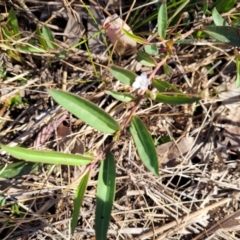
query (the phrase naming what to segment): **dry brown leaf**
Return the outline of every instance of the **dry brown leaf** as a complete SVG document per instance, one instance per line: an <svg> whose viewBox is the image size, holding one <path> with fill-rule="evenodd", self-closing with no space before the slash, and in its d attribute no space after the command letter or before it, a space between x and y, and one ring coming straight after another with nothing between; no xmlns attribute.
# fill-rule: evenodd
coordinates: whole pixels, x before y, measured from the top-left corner
<svg viewBox="0 0 240 240"><path fill-rule="evenodd" d="M116 14L110 16L103 20L102 21L102 25L105 30L106 34L109 38L111 42L115 47L115 51L116 51L118 55L129 54L127 55L132 54L136 52L137 43L126 35L123 31L122 29L124 29L131 33L132 33L132 31L130 27Z"/></svg>
<svg viewBox="0 0 240 240"><path fill-rule="evenodd" d="M224 112L221 116L223 120L227 120L224 126L223 134L225 137L225 141L224 141L226 145L230 143L231 145L230 147L231 149L240 151L240 88L237 88L235 82L233 83L223 83L218 89L221 93L219 94L219 98L223 100L222 103L228 110L227 114Z"/></svg>
<svg viewBox="0 0 240 240"><path fill-rule="evenodd" d="M90 52L95 54L102 55L106 49L106 47L103 41L102 33L100 34L99 35L100 27L99 29L99 24L104 16L102 11L99 11L99 9L96 9L95 5L91 2L90 3L90 9L92 16L89 13L87 16L87 28L88 44L90 51Z"/></svg>
<svg viewBox="0 0 240 240"><path fill-rule="evenodd" d="M203 237L207 235L207 236L211 236L207 239L217 239L213 237L215 237L215 233L221 229L223 230L230 231L238 230L239 232L240 226L240 219L239 221L240 215L240 209L232 214L228 216L227 216L219 222L218 222L211 227L210 229L206 229L205 232L202 233L193 239L196 240L204 239Z"/></svg>
<svg viewBox="0 0 240 240"><path fill-rule="evenodd" d="M85 30L85 29L82 23L81 19L79 15L75 10L73 13L73 15L70 11L67 13L68 17L68 21L64 31L64 35L63 39L66 44L70 46L71 46L77 43L81 38Z"/></svg>
<svg viewBox="0 0 240 240"><path fill-rule="evenodd" d="M237 88L235 82L233 83L226 82L228 83L223 82L225 83L221 84L218 88L218 92L219 90L220 94L218 94L219 98L223 100L222 103L227 109L229 109L232 114L235 115L236 111L236 108L238 108L238 114L240 111L240 88ZM238 117L240 116L239 114Z"/></svg>
<svg viewBox="0 0 240 240"><path fill-rule="evenodd" d="M57 137L59 140L58 139L60 149L63 151L65 151L65 149L69 149L69 151L73 154L83 154L84 152L84 147L82 141L78 138L74 139L71 135L71 128L68 126L64 126L62 122L57 129Z"/></svg>
<svg viewBox="0 0 240 240"><path fill-rule="evenodd" d="M225 142L227 144L231 144L230 148L233 150L235 150L240 151L240 123L234 122L230 122L232 123L227 123L224 125L224 129L223 134L225 137L224 143Z"/></svg>
<svg viewBox="0 0 240 240"><path fill-rule="evenodd" d="M161 145L156 148L157 153L160 160L161 164L166 165L169 167L173 167L174 166L178 163L176 159L181 156L187 153L192 147L194 142L194 138L192 137L185 137L181 139L179 143L176 145L174 141L168 142Z"/></svg>
<svg viewBox="0 0 240 240"><path fill-rule="evenodd" d="M68 117L68 114L63 114L60 118L51 122L45 127L39 133L37 137L34 142L34 147L39 147L48 140L51 136L51 135L57 127L58 126Z"/></svg>

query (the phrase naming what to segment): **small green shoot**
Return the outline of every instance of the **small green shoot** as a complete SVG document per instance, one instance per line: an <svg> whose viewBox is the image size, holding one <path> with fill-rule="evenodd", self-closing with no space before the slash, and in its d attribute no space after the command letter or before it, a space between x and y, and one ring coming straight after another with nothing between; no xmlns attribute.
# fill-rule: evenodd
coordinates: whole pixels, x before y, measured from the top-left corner
<svg viewBox="0 0 240 240"><path fill-rule="evenodd" d="M74 207L72 219L71 224L71 233L73 234L78 222L78 218L80 213L80 208L81 208L84 196L87 186L90 174L90 170L88 170L84 175L81 180L75 193L74 203Z"/></svg>
<svg viewBox="0 0 240 240"><path fill-rule="evenodd" d="M97 193L96 213L95 216L95 226L96 240L107 240L107 232L108 228L115 195L115 185L116 177L115 162L113 154L109 152L106 159L102 161L101 160L101 164L98 178Z"/></svg>

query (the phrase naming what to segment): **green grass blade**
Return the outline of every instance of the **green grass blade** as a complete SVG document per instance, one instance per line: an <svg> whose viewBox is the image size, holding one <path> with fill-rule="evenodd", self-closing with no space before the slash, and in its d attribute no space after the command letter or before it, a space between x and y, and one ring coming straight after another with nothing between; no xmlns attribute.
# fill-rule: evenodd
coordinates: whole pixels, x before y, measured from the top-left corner
<svg viewBox="0 0 240 240"><path fill-rule="evenodd" d="M50 29L48 27L44 26L42 28L42 34L47 45L50 49L57 49L57 47L55 43L54 43L55 41Z"/></svg>
<svg viewBox="0 0 240 240"><path fill-rule="evenodd" d="M90 173L90 170L88 170L88 171L82 178L79 184L75 194L74 203L74 207L71 224L71 233L73 234L78 222L78 219L84 196L88 182Z"/></svg>
<svg viewBox="0 0 240 240"><path fill-rule="evenodd" d="M21 46L17 48L18 50L28 53L46 53L46 50L35 46L29 45L24 45L26 46Z"/></svg>
<svg viewBox="0 0 240 240"><path fill-rule="evenodd" d="M172 21L184 8L190 1L191 0L183 0L182 3L181 2L181 1L176 2L176 3L181 3L182 4L178 7L176 11L172 14L171 15L168 20L167 25L168 26L170 25Z"/></svg>
<svg viewBox="0 0 240 240"><path fill-rule="evenodd" d="M195 102L199 100L201 99L198 97L190 97L184 94L178 94L173 96L165 94L156 94L155 101L159 102L173 105L184 104L190 104Z"/></svg>
<svg viewBox="0 0 240 240"><path fill-rule="evenodd" d="M14 35L16 35L16 38L19 34L19 30L18 21L14 10L11 8L9 12L8 19L9 23L10 22Z"/></svg>
<svg viewBox="0 0 240 240"><path fill-rule="evenodd" d="M233 8L237 1L235 0L216 0L218 1L213 1L215 2L215 6L218 11L218 12L222 13L227 12Z"/></svg>
<svg viewBox="0 0 240 240"><path fill-rule="evenodd" d="M0 144L0 147L12 156L18 159L19 159L31 162L38 162L52 164L70 165L77 166L86 165L90 163L93 159L93 157L86 156L82 155L75 155L56 152L44 151L33 150L19 147L11 147Z"/></svg>
<svg viewBox="0 0 240 240"><path fill-rule="evenodd" d="M151 22L151 21L156 19L158 14L158 11L156 11L152 12L149 16L147 15L146 14L146 18L142 18L140 21L136 22L135 23L132 29L134 31L145 24Z"/></svg>
<svg viewBox="0 0 240 240"><path fill-rule="evenodd" d="M158 176L158 159L156 151L153 140L146 127L143 123L138 116L133 116L130 125L130 131L134 141L140 158L144 165L154 174Z"/></svg>
<svg viewBox="0 0 240 240"><path fill-rule="evenodd" d="M166 2L162 2L159 9L158 16L158 33L160 37L162 40L165 39L166 35L167 27L167 18L168 20L167 13L167 6Z"/></svg>
<svg viewBox="0 0 240 240"><path fill-rule="evenodd" d="M116 99L123 102L129 102L134 100L135 98L131 95L127 93L120 93L115 91L109 90L105 92L110 95Z"/></svg>
<svg viewBox="0 0 240 240"><path fill-rule="evenodd" d="M44 40L44 36L43 36L41 31L38 25L37 24L36 33L36 34L38 38L39 43L42 48L46 50L48 49L48 46L45 39Z"/></svg>
<svg viewBox="0 0 240 240"><path fill-rule="evenodd" d="M75 94L70 93L59 90L51 90L49 92L52 97L55 101L80 119L96 129L100 131L105 133L112 134L117 131L121 129L118 123L109 115L103 110L96 105L86 100Z"/></svg>
<svg viewBox="0 0 240 240"><path fill-rule="evenodd" d="M95 226L96 240L107 240L107 232L110 220L113 203L115 194L115 180L116 176L115 163L113 155L111 152L109 152L106 159L101 162L100 170L98 178L97 193L96 213L95 220Z"/></svg>
<svg viewBox="0 0 240 240"><path fill-rule="evenodd" d="M118 80L122 83L128 85L132 85L135 80L135 79L137 76L136 74L129 70L127 70L123 68L116 66L112 65L114 66L111 66L109 70L110 70L111 74Z"/></svg>

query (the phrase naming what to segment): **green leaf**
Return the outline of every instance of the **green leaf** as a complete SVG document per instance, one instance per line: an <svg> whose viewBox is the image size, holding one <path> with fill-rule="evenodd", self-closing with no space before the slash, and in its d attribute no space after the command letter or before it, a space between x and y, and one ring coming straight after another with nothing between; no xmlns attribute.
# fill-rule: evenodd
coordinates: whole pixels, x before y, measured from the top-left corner
<svg viewBox="0 0 240 240"><path fill-rule="evenodd" d="M59 59L63 59L67 57L67 51L65 50L61 50L57 55L57 56Z"/></svg>
<svg viewBox="0 0 240 240"><path fill-rule="evenodd" d="M11 41L15 41L14 40L11 36L12 36L12 32L5 26L2 26L1 29L2 32L4 37Z"/></svg>
<svg viewBox="0 0 240 240"><path fill-rule="evenodd" d="M167 6L166 2L162 2L159 9L158 16L158 33L160 37L162 40L165 39L167 27L167 18L168 20L167 11Z"/></svg>
<svg viewBox="0 0 240 240"><path fill-rule="evenodd" d="M110 70L111 74L118 80L122 83L128 85L132 85L135 80L135 79L137 76L136 74L129 70L116 66L112 65L114 66L111 66L109 70Z"/></svg>
<svg viewBox="0 0 240 240"><path fill-rule="evenodd" d="M12 211L14 215L20 215L21 213L17 204L15 202L12 206L11 204L11 211Z"/></svg>
<svg viewBox="0 0 240 240"><path fill-rule="evenodd" d="M130 131L136 146L140 158L145 166L154 174L158 176L158 159L153 140L147 129L143 123L138 116L133 116L131 120L130 127Z"/></svg>
<svg viewBox="0 0 240 240"><path fill-rule="evenodd" d="M0 169L0 177L3 178L13 178L28 174L34 170L34 172L36 172L41 169L39 163L29 163L22 161L18 161L20 162L15 162L7 165L7 167L1 166Z"/></svg>
<svg viewBox="0 0 240 240"><path fill-rule="evenodd" d="M233 8L236 3L236 0L218 0L215 2L215 6L218 11L218 12L223 13L223 12L227 12Z"/></svg>
<svg viewBox="0 0 240 240"><path fill-rule="evenodd" d="M170 15L167 23L167 26L169 26L172 21L177 15L183 11L185 11L184 9L186 5L191 1L189 0L183 0L182 2L182 4L180 0L179 3L181 3L181 5L175 10L173 14L171 14L171 17Z"/></svg>
<svg viewBox="0 0 240 240"><path fill-rule="evenodd" d="M212 37L221 42L232 45L233 46L240 47L240 29L235 27L225 26L207 26L202 28L202 31L208 34Z"/></svg>
<svg viewBox="0 0 240 240"><path fill-rule="evenodd" d="M50 49L57 49L57 47L55 43L53 42L55 41L50 29L48 27L44 26L42 28L42 34L47 45Z"/></svg>
<svg viewBox="0 0 240 240"><path fill-rule="evenodd" d="M176 94L173 96L165 94L163 94L158 93L155 97L155 101L159 102L173 105L180 104L190 104L195 102L201 99L202 98L194 97L190 97L184 94Z"/></svg>
<svg viewBox="0 0 240 240"><path fill-rule="evenodd" d="M78 219L84 196L88 182L90 173L90 170L87 171L87 172L82 178L79 184L75 194L74 203L74 207L71 224L71 233L73 234L78 222Z"/></svg>
<svg viewBox="0 0 240 240"><path fill-rule="evenodd" d="M202 12L206 15L207 14L209 5L208 2L205 2L202 7Z"/></svg>
<svg viewBox="0 0 240 240"><path fill-rule="evenodd" d="M115 195L115 180L116 176L115 163L113 155L111 152L109 152L106 159L101 162L101 164L98 178L97 193L96 211L95 220L95 226L96 240L107 240L107 232L110 220L113 203Z"/></svg>
<svg viewBox="0 0 240 240"><path fill-rule="evenodd" d="M123 27L122 29L123 31L126 36L127 36L134 41L140 44L142 44L147 45L145 44L150 44L147 40L143 38L133 34L134 33L131 33L125 29Z"/></svg>
<svg viewBox="0 0 240 240"><path fill-rule="evenodd" d="M6 202L8 197L1 193L0 194L0 207L2 207L6 205Z"/></svg>
<svg viewBox="0 0 240 240"><path fill-rule="evenodd" d="M90 164L89 163L93 160L93 157L81 155L75 155L56 152L44 151L33 150L19 147L11 147L0 144L0 147L12 156L18 159L20 159L31 162L38 162L52 164L57 164L78 166Z"/></svg>
<svg viewBox="0 0 240 240"><path fill-rule="evenodd" d="M158 91L162 92L166 92L168 90L173 90L173 91L178 93L182 93L181 91L171 84L165 81L162 81L157 79L153 79L152 82L153 86L156 88L157 88Z"/></svg>
<svg viewBox="0 0 240 240"><path fill-rule="evenodd" d="M213 20L216 26L228 26L228 25L227 21L223 18L222 17L218 12L216 8L214 8L212 12L212 14Z"/></svg>
<svg viewBox="0 0 240 240"><path fill-rule="evenodd" d="M135 100L135 96L134 98L132 95L125 93L120 93L115 91L109 90L107 90L106 93L110 95L116 99L123 102L129 102Z"/></svg>
<svg viewBox="0 0 240 240"><path fill-rule="evenodd" d="M154 43L150 45L144 45L144 48L145 52L151 55L156 56L160 53L159 52L157 45Z"/></svg>
<svg viewBox="0 0 240 240"><path fill-rule="evenodd" d="M100 131L105 133L112 134L117 131L121 129L119 124L109 115L103 110L96 105L86 100L75 94L70 93L59 90L50 90L49 92L53 99L62 106L70 112L86 123Z"/></svg>
<svg viewBox="0 0 240 240"><path fill-rule="evenodd" d="M165 73L168 77L169 76L172 74L173 70L171 67L172 66L169 66L166 62L163 66L164 75Z"/></svg>
<svg viewBox="0 0 240 240"><path fill-rule="evenodd" d="M12 30L13 30L14 35L18 38L19 38L19 30L18 21L14 10L11 8L9 12L8 19L9 23L10 22Z"/></svg>
<svg viewBox="0 0 240 240"><path fill-rule="evenodd" d="M39 42L42 48L46 50L48 49L48 46L44 38L40 29L38 25L37 24L36 32L38 39Z"/></svg>
<svg viewBox="0 0 240 240"><path fill-rule="evenodd" d="M236 60L237 75L236 84L237 89L239 86L240 88L240 57L238 56Z"/></svg>
<svg viewBox="0 0 240 240"><path fill-rule="evenodd" d="M157 65L155 64L157 64L155 60L146 53L140 50L137 52L137 56L136 60L140 63L145 66L153 67Z"/></svg>
<svg viewBox="0 0 240 240"><path fill-rule="evenodd" d="M31 52L29 53L46 53L46 50L35 46L29 45L24 45L26 46L21 46L16 49L20 49L19 50L27 53Z"/></svg>

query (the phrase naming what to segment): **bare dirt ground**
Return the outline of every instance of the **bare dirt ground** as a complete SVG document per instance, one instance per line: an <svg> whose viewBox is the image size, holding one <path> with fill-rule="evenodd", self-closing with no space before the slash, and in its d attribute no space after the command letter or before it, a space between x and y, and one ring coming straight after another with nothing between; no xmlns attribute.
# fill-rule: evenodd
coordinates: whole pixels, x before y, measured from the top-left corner
<svg viewBox="0 0 240 240"><path fill-rule="evenodd" d="M117 169L116 194L112 212L108 239L199 239L240 239L239 215L240 211L239 199L240 181L240 106L239 101L240 89L235 87L236 75L236 67L233 47L221 44L213 44L204 40L197 42L174 44L175 51L167 63L171 70L167 76L162 68L156 73L156 78L169 82L184 92L201 96L202 100L196 103L187 105L171 105L147 101L143 102L137 112L154 138L159 159L159 177L153 176L140 162L128 129L113 150ZM23 147L79 154L90 152L97 153L110 141L109 137L91 128L56 104L49 96L48 89L60 89L75 93L95 103L109 113L118 110L119 114L115 115L120 123L127 115L130 105L122 110L122 103L106 94L105 90L122 90L124 86L118 85L109 72L110 63L132 70L138 74L144 72L151 73L153 68L136 65L136 57L124 55L120 58L107 49L100 31L101 20L109 14L117 13L124 18L130 9L139 8L140 12L132 11L128 22L136 35L142 35L146 38L155 33L157 8L156 4L148 4L144 1L130 1L114 2L105 9L107 2L83 1L51 1L14 0L0 2L0 143L12 146L19 145ZM23 163L7 155L1 150L0 155L1 168L0 173L0 239L95 239L94 228L98 166L92 172L81 210L78 225L74 234L70 235L70 223L73 210L73 199L77 184L84 167L54 166L43 164ZM45 25L51 30L57 46L55 50L43 52L25 52L17 47L23 42L36 42L36 25ZM184 8L184 13L189 12L189 20L175 21L175 25L169 26L168 32L169 38L189 32L192 26L204 18L200 11L201 3ZM15 44L4 35L4 31L11 7L16 14L19 27L19 38L15 38ZM149 16L153 16L151 21L143 22ZM153 42L158 42L157 37L153 37ZM81 43L74 49L69 47Z"/></svg>

